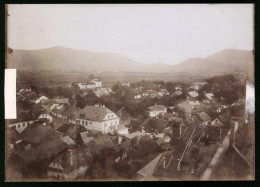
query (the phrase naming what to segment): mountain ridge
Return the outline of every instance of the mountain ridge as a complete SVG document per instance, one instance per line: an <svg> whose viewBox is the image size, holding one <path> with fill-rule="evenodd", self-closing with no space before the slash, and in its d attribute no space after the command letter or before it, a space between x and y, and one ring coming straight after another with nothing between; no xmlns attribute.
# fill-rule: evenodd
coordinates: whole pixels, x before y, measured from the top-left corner
<svg viewBox="0 0 260 187"><path fill-rule="evenodd" d="M252 52L248 50L225 49L215 53L205 58L190 58L176 65L172 65L160 63L148 64L144 64L124 56L120 54L107 52L94 52L58 46L48 48L31 50L17 49L14 50L10 49L7 55L7 68L23 69L28 70L51 70L74 71L118 71L141 72L148 72L161 73L165 72L176 73L185 73L193 75L204 73L207 75L213 74L211 75L238 72L248 72L254 61Z"/></svg>

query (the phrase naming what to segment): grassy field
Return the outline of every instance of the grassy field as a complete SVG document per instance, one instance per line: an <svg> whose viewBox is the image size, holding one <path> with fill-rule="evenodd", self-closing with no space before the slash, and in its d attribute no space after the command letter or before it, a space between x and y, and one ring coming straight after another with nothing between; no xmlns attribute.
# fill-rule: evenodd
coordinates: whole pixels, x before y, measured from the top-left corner
<svg viewBox="0 0 260 187"><path fill-rule="evenodd" d="M188 83L189 82L200 80L206 77L192 77L186 74L181 74L161 73L129 72L91 72L93 73L87 72L74 72L44 71L38 72L36 71L18 71L17 76L17 80L18 84L25 86L30 85L35 85L41 87L52 87L63 86L69 83L74 82L85 82L89 80L89 75L92 74L100 78L102 81L104 87L110 87L114 84L119 81L121 82L126 81L131 82L143 80L158 80L169 81L176 82L174 81L184 82Z"/></svg>

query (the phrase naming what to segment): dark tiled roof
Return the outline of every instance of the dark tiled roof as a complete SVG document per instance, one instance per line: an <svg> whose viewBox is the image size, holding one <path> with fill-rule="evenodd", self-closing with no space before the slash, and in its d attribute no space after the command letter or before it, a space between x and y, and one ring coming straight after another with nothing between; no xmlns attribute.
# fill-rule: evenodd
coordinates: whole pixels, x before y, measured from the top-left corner
<svg viewBox="0 0 260 187"><path fill-rule="evenodd" d="M85 119L95 121L103 121L106 115L110 113L114 113L112 111L105 107L86 106L85 108L81 109L80 115L78 116L77 117L81 119Z"/></svg>
<svg viewBox="0 0 260 187"><path fill-rule="evenodd" d="M22 139L29 142L34 143L39 143L43 138L47 136L47 134L50 134L51 132L50 128L41 124L40 124L37 122L35 122L27 127L21 134Z"/></svg>

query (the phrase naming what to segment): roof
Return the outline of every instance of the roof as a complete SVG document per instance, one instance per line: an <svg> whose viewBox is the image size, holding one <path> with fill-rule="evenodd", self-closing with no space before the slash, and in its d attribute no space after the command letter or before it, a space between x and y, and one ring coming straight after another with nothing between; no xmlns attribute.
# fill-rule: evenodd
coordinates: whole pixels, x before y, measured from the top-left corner
<svg viewBox="0 0 260 187"><path fill-rule="evenodd" d="M81 132L80 134L82 139L84 143L84 144L89 143L89 142L94 140L94 137L90 137L89 138L88 133L86 130L85 132Z"/></svg>
<svg viewBox="0 0 260 187"><path fill-rule="evenodd" d="M31 143L37 143L28 150L26 152L25 150L17 152L18 155L26 162L30 162L44 160L52 157L58 154L68 148L68 144L61 140L59 135L53 131L46 129L50 129L46 126L40 125L30 125L30 126L25 129L22 133L22 140ZM33 130L29 130L31 126ZM35 130L35 126L37 130L38 128L38 131ZM45 132L41 134L39 132ZM24 132L26 132L26 137Z"/></svg>
<svg viewBox="0 0 260 187"><path fill-rule="evenodd" d="M9 128L8 126L7 128L6 136L8 141L9 142L13 142L19 139L20 139L20 134L16 131L14 127Z"/></svg>
<svg viewBox="0 0 260 187"><path fill-rule="evenodd" d="M69 136L65 136L60 139L62 140L69 145L75 145L75 143Z"/></svg>
<svg viewBox="0 0 260 187"><path fill-rule="evenodd" d="M141 169L136 173L139 174L145 177L152 176L156 167L156 166L160 159L163 153L160 153L159 155L154 158L154 159Z"/></svg>
<svg viewBox="0 0 260 187"><path fill-rule="evenodd" d="M68 116L68 118L73 119L74 119L78 116L80 112L80 108L74 106L68 105L64 105L60 108L62 109L59 109L56 107L51 111L57 113Z"/></svg>
<svg viewBox="0 0 260 187"><path fill-rule="evenodd" d="M100 122L104 120L105 116L108 114L113 113L112 111L105 107L86 106L85 108L81 109L80 114L80 115L76 116L81 119L85 119L95 121L100 121Z"/></svg>
<svg viewBox="0 0 260 187"><path fill-rule="evenodd" d="M59 99L69 99L63 96L56 96L52 98L52 100Z"/></svg>
<svg viewBox="0 0 260 187"><path fill-rule="evenodd" d="M155 111L159 111L164 110L167 108L163 105L156 105L148 107L150 109L148 110Z"/></svg>
<svg viewBox="0 0 260 187"><path fill-rule="evenodd" d="M93 160L93 156L92 155L86 148L82 147L75 147L77 148L70 149L57 157L52 161L52 163L57 164L61 164L64 173L68 174L79 168L83 166L88 166L91 161ZM70 153L71 151L73 164L71 165L69 162ZM50 165L49 168L50 170Z"/></svg>
<svg viewBox="0 0 260 187"><path fill-rule="evenodd" d="M27 127L21 134L21 138L26 141L33 143L38 143L49 134L53 133L52 132L49 127L43 125L38 122L35 122Z"/></svg>
<svg viewBox="0 0 260 187"><path fill-rule="evenodd" d="M204 122L212 120L211 119L211 118L207 113L203 112L196 114L199 116L200 120L202 120Z"/></svg>
<svg viewBox="0 0 260 187"><path fill-rule="evenodd" d="M71 124L64 124L57 128L56 131L69 136L74 139L77 138L78 133L80 133L79 129L77 125L73 124L69 123Z"/></svg>
<svg viewBox="0 0 260 187"><path fill-rule="evenodd" d="M213 126L223 126L223 123L217 118L215 119L211 122L212 127Z"/></svg>
<svg viewBox="0 0 260 187"><path fill-rule="evenodd" d="M141 136L143 134L139 131L135 131L137 132L134 132L130 134L125 135L125 137L129 138L127 139L132 139L138 136Z"/></svg>

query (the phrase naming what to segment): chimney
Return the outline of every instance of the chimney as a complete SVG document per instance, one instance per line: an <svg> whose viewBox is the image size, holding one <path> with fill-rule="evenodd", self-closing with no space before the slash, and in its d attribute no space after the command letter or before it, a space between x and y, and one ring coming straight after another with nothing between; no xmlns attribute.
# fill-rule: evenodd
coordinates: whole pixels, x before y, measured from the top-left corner
<svg viewBox="0 0 260 187"><path fill-rule="evenodd" d="M73 151L70 149L68 150L69 154L69 162L72 167L73 164Z"/></svg>

